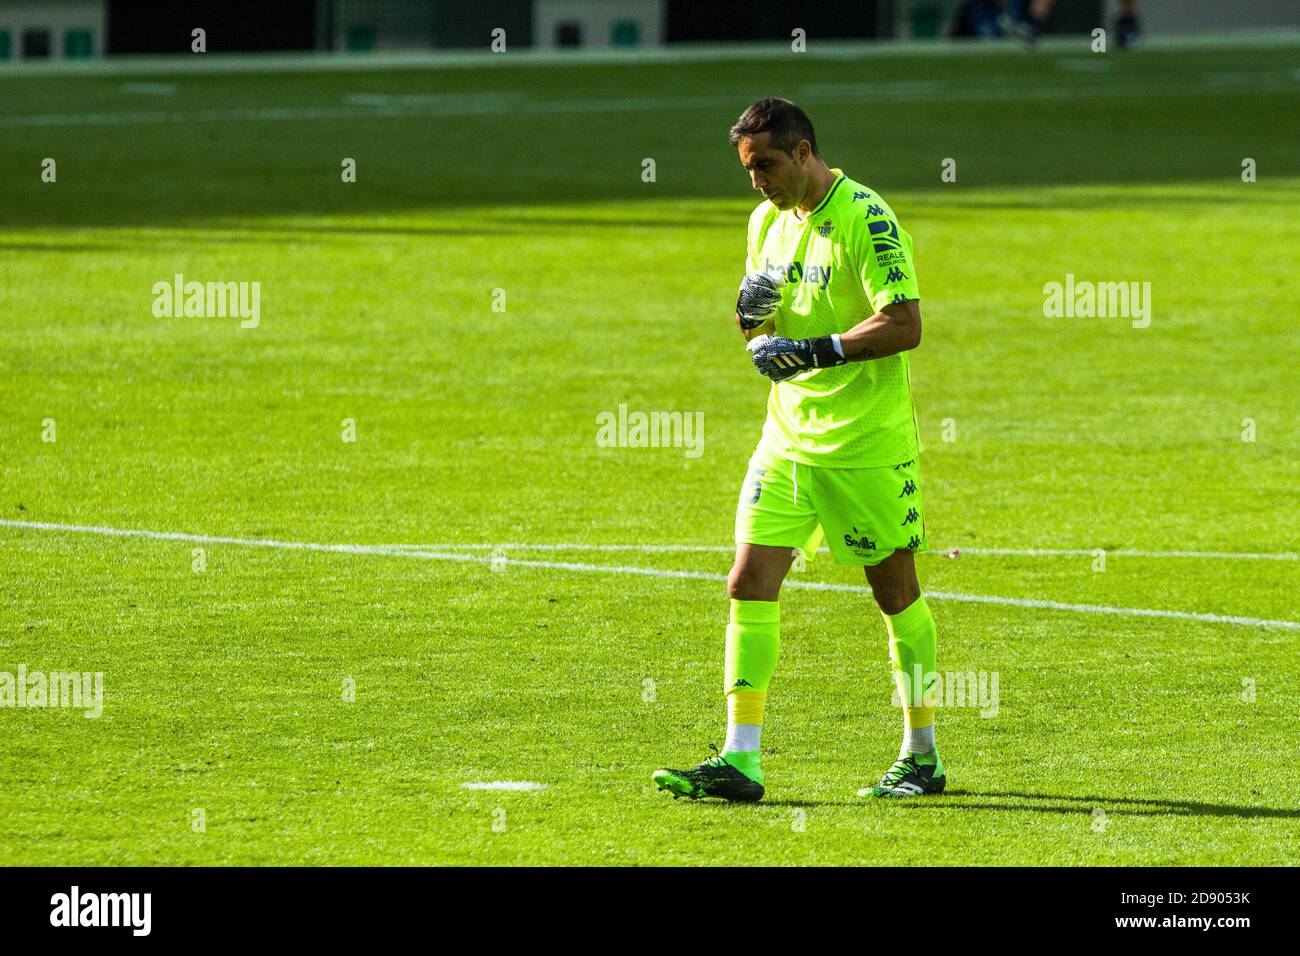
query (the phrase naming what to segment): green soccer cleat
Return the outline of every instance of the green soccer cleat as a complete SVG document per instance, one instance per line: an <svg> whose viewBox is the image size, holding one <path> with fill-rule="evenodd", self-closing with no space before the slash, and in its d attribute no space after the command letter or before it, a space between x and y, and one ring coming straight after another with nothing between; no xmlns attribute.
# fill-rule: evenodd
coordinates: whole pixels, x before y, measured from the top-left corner
<svg viewBox="0 0 1300 956"><path fill-rule="evenodd" d="M922 763L917 761L913 755L898 760L884 775L876 785L862 788L858 792L859 797L871 798L904 797L941 794L946 786L946 776L942 762L936 757L935 763Z"/></svg>
<svg viewBox="0 0 1300 956"><path fill-rule="evenodd" d="M715 754L691 770L664 769L656 770L651 777L659 789L669 791L676 798L682 796L697 799L707 796L716 797L733 802L757 802L763 797L765 790L761 782L751 778L732 765L713 747Z"/></svg>

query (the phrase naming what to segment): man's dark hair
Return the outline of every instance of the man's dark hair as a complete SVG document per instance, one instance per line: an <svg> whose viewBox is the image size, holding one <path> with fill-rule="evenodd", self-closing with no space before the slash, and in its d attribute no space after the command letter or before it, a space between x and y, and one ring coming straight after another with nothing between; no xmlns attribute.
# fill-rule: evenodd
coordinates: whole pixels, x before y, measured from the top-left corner
<svg viewBox="0 0 1300 956"><path fill-rule="evenodd" d="M747 108L731 128L729 139L732 146L736 146L741 138L769 132L771 145L790 154L801 140L808 140L814 155L820 156L811 119L800 107L784 98L767 97L757 101Z"/></svg>

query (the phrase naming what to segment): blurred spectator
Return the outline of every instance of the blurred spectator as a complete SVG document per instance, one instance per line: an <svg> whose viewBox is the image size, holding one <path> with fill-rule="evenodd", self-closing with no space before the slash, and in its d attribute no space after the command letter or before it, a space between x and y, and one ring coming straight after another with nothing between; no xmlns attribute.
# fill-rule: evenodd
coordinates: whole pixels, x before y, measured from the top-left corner
<svg viewBox="0 0 1300 956"><path fill-rule="evenodd" d="M1003 35L997 21L1004 12L1003 4L997 0L966 0L958 10L951 33L953 38L995 38Z"/></svg>
<svg viewBox="0 0 1300 956"><path fill-rule="evenodd" d="M1135 44L1140 37L1141 30L1137 12L1137 0L1124 0L1121 12L1115 23L1115 31L1120 48L1127 48Z"/></svg>
<svg viewBox="0 0 1300 956"><path fill-rule="evenodd" d="M958 10L950 34L955 38L998 38L1006 36L1014 36L1031 43L1042 33L1055 0L966 0Z"/></svg>

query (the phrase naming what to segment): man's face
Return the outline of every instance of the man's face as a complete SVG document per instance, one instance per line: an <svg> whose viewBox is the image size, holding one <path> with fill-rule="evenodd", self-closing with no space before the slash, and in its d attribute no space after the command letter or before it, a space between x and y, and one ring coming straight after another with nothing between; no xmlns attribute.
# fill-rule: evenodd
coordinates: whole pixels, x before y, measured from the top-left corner
<svg viewBox="0 0 1300 956"><path fill-rule="evenodd" d="M740 162L750 174L753 187L758 190L780 210L793 209L807 192L809 176L805 166L811 151L808 141L801 141L795 148L793 155L770 145L770 133L765 132L750 136L742 137L737 145Z"/></svg>

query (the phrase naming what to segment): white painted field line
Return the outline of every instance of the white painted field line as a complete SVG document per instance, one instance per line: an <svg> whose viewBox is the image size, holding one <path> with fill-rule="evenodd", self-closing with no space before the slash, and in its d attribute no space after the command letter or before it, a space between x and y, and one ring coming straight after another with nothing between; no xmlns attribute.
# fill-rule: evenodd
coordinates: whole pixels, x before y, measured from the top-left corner
<svg viewBox="0 0 1300 956"><path fill-rule="evenodd" d="M971 548L959 547L961 554L1020 556L1094 556L1099 551L1103 551L1109 557L1175 558L1241 560L1262 560L1295 561L1300 560L1300 553L1292 552L1258 553L1179 550L1160 551L1154 550L1116 549L1095 548L1091 549L1021 549L999 548ZM932 550L926 553L946 553L946 550Z"/></svg>
<svg viewBox="0 0 1300 956"><path fill-rule="evenodd" d="M379 546L396 550L492 550L499 549L532 552L580 552L585 551L608 552L676 553L734 553L734 546L722 545L652 544L612 544L548 543L538 544L516 543L442 543L438 544L385 544Z"/></svg>
<svg viewBox="0 0 1300 956"><path fill-rule="evenodd" d="M490 791L535 791L545 789L546 784L532 781L492 781L490 782L467 782L460 785L463 789Z"/></svg>
<svg viewBox="0 0 1300 956"><path fill-rule="evenodd" d="M470 553L423 550L400 550L380 545L351 545L285 541L276 539L255 539L97 526L0 519L0 526L33 530L212 544L337 553L382 555L428 560L491 563L494 558ZM1300 631L1300 622L1171 610L1134 608L967 594L957 592L927 591L927 596L939 600L1126 616L1149 617L1268 627ZM632 575L671 579L725 581L725 574L529 559L507 559L508 566L592 573ZM868 587L839 584L793 580L786 583L786 588L869 594Z"/></svg>
<svg viewBox="0 0 1300 956"><path fill-rule="evenodd" d="M379 546L395 550L514 550L528 552L565 552L732 553L735 545L559 543L509 543L496 543L383 544ZM1030 549L959 547L960 555L1026 556L1031 557L1094 556L1098 550L1103 550L1108 557L1119 557L1300 561L1300 552L1257 553L1174 550L1168 551L1123 549ZM947 555L952 548L926 550L921 553ZM829 553L825 547L818 553Z"/></svg>
<svg viewBox="0 0 1300 956"><path fill-rule="evenodd" d="M415 552L401 552L384 545L333 544L285 541L276 539L254 539L173 532L164 532L142 529L122 529L100 526L20 521L0 519L0 527L9 527L119 537L130 537L154 540L173 540L195 543L228 544L237 546L338 553L404 556L418 554ZM418 555L431 559L473 562L483 562L491 560L468 554L447 553L443 554L421 551Z"/></svg>

